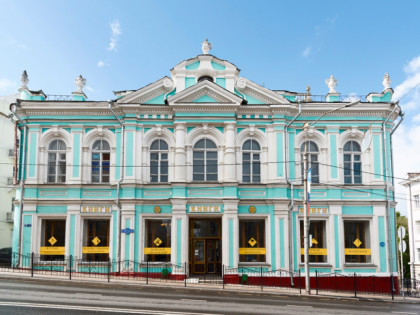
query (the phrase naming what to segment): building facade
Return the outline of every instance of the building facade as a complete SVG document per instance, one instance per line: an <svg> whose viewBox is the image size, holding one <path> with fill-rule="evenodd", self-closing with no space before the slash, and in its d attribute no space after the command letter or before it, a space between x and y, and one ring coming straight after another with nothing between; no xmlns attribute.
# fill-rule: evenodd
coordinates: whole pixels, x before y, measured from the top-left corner
<svg viewBox="0 0 420 315"><path fill-rule="evenodd" d="M0 129L2 132L2 139L0 147L0 199L1 203L0 212L0 248L10 248L12 245L13 221L14 215L13 210L13 202L16 195L16 191L14 185L14 175L15 153L15 125L9 118L10 113L9 109L10 103L15 102L18 96L17 94L0 97Z"/></svg>
<svg viewBox="0 0 420 315"><path fill-rule="evenodd" d="M297 271L303 268L303 191L301 153L307 143L312 177L310 216L311 248L309 252L311 271L371 274L382 276L397 275L395 236L395 206L392 183L385 180L391 176L390 134L400 113L398 105L391 102L392 91L388 75L384 81L384 92L369 94L362 103L335 111L303 130L305 122L314 123L321 115L350 104L334 89L338 81L332 77L326 80L330 93L316 100L311 94L268 89L240 76L240 70L233 64L209 54L207 40L203 45L203 54L183 61L170 70L170 75L137 90L115 92L117 98L112 101L88 101L82 90L85 82L81 76L77 80L78 89L69 100L52 100L40 91L31 91L24 85L20 90L22 99L10 107L20 121L21 130L27 134L26 141L21 141L21 184L23 176L23 200L16 200L14 250L25 255L33 252L40 255L40 262L59 260L68 255L94 263L109 260L168 262L179 265L187 263L189 274L221 273L222 267L235 268L239 266L258 267L268 271L281 270ZM366 134L371 134L371 142L362 141Z"/></svg>
<svg viewBox="0 0 420 315"><path fill-rule="evenodd" d="M400 183L407 188L407 198L408 228L410 259L409 263L410 267L411 278L416 280L420 280L420 172L415 172L411 173L408 173L408 179Z"/></svg>

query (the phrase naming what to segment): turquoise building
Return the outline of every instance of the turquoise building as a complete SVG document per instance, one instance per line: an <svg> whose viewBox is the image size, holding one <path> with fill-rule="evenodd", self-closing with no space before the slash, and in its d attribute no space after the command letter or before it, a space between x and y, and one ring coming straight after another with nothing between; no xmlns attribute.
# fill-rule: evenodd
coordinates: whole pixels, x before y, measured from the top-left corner
<svg viewBox="0 0 420 315"><path fill-rule="evenodd" d="M99 264L110 259L152 263L169 262L180 265L187 262L189 274L220 274L223 266L230 268L241 266L262 267L266 270L303 270L303 210L302 153L306 142L312 174L310 213L311 246L309 253L311 271L347 273L382 276L397 275L395 228L395 203L393 195L392 144L391 137L401 112L399 105L391 101L393 92L386 74L383 93L369 93L359 104L335 91L337 80L332 76L326 82L330 92L323 97L311 95L309 89L304 93L268 89L240 76L240 70L230 62L210 55L207 40L203 45L203 54L181 62L170 70L170 75L137 90L117 91L113 101L90 101L83 92L84 78L75 79L78 90L68 97L51 97L40 91L29 91L27 76L22 78L21 99L10 106L19 121L20 141L19 185L15 208L13 251L25 255L35 253L39 264L53 261L58 264L66 256L76 257L90 264Z"/></svg>

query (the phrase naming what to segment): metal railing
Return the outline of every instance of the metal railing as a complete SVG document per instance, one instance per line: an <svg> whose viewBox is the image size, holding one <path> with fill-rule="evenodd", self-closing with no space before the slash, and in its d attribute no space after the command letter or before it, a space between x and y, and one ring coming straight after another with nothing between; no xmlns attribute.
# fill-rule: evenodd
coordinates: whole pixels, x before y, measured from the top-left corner
<svg viewBox="0 0 420 315"><path fill-rule="evenodd" d="M53 101L73 101L74 99L74 95L49 95L51 94L47 95L46 100Z"/></svg>
<svg viewBox="0 0 420 315"><path fill-rule="evenodd" d="M300 271L296 272L282 269L269 271L267 267L247 267L229 268L223 265L221 275L203 275L199 276L190 274L189 266L186 262L181 264L175 264L168 262L139 262L132 260L119 260L107 259L103 261L92 261L77 257L60 255L41 255L33 253L29 255L20 255L12 252L10 261L0 260L0 271L5 272L23 273L30 274L31 277L52 275L58 277L62 277L70 280L76 278L100 278L109 282L113 280L132 280L147 284L161 282L170 283L174 285L189 286L197 285L202 286L210 285L223 287L252 287L275 289L286 289L296 293L301 293L305 288L305 279ZM316 271L311 275L310 283L313 294L324 292L346 293L355 297L359 295L381 295L393 297L401 293L391 288L398 288L398 277L367 276L355 273L351 274L327 273ZM408 297L420 298L420 282L413 279L405 279L401 290Z"/></svg>

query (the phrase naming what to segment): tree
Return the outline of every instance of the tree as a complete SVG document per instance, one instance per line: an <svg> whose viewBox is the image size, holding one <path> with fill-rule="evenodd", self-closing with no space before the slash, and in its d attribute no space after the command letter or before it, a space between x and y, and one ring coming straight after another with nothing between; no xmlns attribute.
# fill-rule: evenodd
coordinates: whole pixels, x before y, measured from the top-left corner
<svg viewBox="0 0 420 315"><path fill-rule="evenodd" d="M396 215L396 219L397 229L401 226L405 227L406 232L406 236L402 239L406 242L407 246L407 250L403 253L404 277L405 278L410 278L410 269L409 265L410 257L410 252L408 247L409 243L408 230L408 218L404 216L402 216L397 210ZM401 259L400 252L398 249L398 263L400 264ZM398 244L400 240L398 234L397 237Z"/></svg>

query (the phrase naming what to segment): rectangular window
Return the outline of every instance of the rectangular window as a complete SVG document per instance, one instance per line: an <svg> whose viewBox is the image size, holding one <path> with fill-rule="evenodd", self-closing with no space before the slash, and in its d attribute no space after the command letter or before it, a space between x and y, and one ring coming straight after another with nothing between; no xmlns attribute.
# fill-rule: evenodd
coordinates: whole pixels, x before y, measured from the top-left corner
<svg viewBox="0 0 420 315"><path fill-rule="evenodd" d="M247 219L245 220L239 220L239 262L266 262L265 230L265 219Z"/></svg>
<svg viewBox="0 0 420 315"><path fill-rule="evenodd" d="M369 221L344 221L344 226L345 260L346 263L371 263L371 249L370 238Z"/></svg>
<svg viewBox="0 0 420 315"><path fill-rule="evenodd" d="M64 260L65 246L66 220L43 220L41 227L41 236L40 259L46 261L57 261Z"/></svg>
<svg viewBox="0 0 420 315"><path fill-rule="evenodd" d="M310 221L309 235L311 235L313 240L309 239L310 243L312 240L312 247L309 242L309 263L323 263L327 262L327 257L326 234L325 228L327 223L324 221ZM300 230L301 252L301 261L304 262L304 221L300 221Z"/></svg>
<svg viewBox="0 0 420 315"><path fill-rule="evenodd" d="M145 247L144 251L145 255L145 260L151 262L170 262L171 254L171 220L146 220L146 228Z"/></svg>
<svg viewBox="0 0 420 315"><path fill-rule="evenodd" d="M414 200L415 208L420 208L420 198L419 194L415 195L414 196Z"/></svg>
<svg viewBox="0 0 420 315"><path fill-rule="evenodd" d="M420 221L416 221L416 234L420 234Z"/></svg>
<svg viewBox="0 0 420 315"><path fill-rule="evenodd" d="M88 261L108 261L109 257L109 220L90 219L84 221L84 233L82 255L83 253L83 260Z"/></svg>

